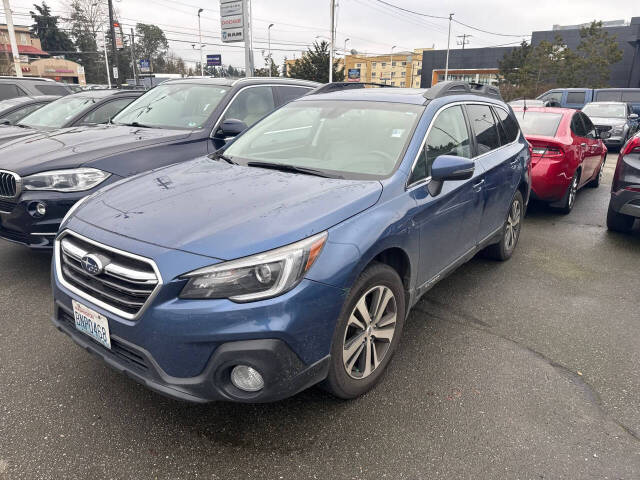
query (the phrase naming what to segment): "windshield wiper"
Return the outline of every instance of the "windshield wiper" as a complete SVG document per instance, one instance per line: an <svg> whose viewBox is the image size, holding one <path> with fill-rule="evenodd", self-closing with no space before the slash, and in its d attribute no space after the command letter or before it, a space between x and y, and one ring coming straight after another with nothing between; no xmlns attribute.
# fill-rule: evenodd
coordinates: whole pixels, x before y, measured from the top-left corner
<svg viewBox="0 0 640 480"><path fill-rule="evenodd" d="M284 164L266 162L254 161L247 162L247 166L254 167L271 169L286 172L298 173L316 176L326 178L340 178L326 173L320 170L310 168Z"/></svg>
<svg viewBox="0 0 640 480"><path fill-rule="evenodd" d="M126 123L119 123L116 125L131 126L129 127L148 128L155 128L153 127L148 125L142 124L136 121L132 121L134 122Z"/></svg>
<svg viewBox="0 0 640 480"><path fill-rule="evenodd" d="M230 164L237 165L238 163L233 160L232 159L232 158L225 155L221 152L213 152L215 153L211 154L210 158L215 159L221 159Z"/></svg>

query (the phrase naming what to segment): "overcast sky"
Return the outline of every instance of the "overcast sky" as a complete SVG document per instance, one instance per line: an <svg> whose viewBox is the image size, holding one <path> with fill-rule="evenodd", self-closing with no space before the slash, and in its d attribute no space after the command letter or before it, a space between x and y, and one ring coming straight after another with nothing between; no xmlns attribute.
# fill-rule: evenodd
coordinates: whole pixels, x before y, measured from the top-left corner
<svg viewBox="0 0 640 480"><path fill-rule="evenodd" d="M454 18L467 25L491 32L516 36L502 36L485 33L454 23L452 30L452 48L461 48L455 43L458 35L471 34L467 48L499 45L519 42L533 31L550 29L553 24L575 24L595 20L629 20L633 15L640 16L640 3L636 0L603 3L601 0L539 0L527 3L526 8L521 1L496 0L433 2L422 0L384 0L389 3L425 14L445 17L454 12ZM395 44L395 51L425 47L446 48L448 21L423 17L401 12L385 5L378 0L339 0L337 31L337 48L342 51L345 39L350 38L346 49L354 49L361 53L388 53ZM199 53L190 45L197 42L197 8L203 8L202 23L204 53L222 53L224 65L244 66L244 49L226 45L220 47L219 0L113 0L127 32L136 22L156 24L164 29L168 38L182 41L171 41L171 50L192 64L199 59ZM267 49L267 28L270 23L276 24L271 30L272 52L276 63L281 64L284 57L299 57L302 51L319 36L329 38L329 0L252 0L253 10L254 53L256 66L263 66L263 50ZM10 0L14 12L25 15L34 2L27 0ZM56 15L65 12L67 0L47 0ZM30 18L16 15L15 24L30 24ZM244 45L236 42L236 47Z"/></svg>

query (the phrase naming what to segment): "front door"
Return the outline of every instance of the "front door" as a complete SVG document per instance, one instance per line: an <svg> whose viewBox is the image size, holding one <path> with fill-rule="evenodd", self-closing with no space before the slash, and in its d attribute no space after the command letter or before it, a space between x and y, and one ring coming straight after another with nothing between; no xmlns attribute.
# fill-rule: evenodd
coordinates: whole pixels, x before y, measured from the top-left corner
<svg viewBox="0 0 640 480"><path fill-rule="evenodd" d="M483 202L481 187L476 185L482 175L482 170L477 167L472 179L460 181L445 181L441 192L435 197L429 194L427 185L430 180L431 167L435 158L443 154L472 158L472 153L468 126L462 106L454 105L441 110L433 120L427 134L424 146L415 164L409 180L409 194L415 199L416 207L413 212L412 222L420 232L420 259L418 277L420 286L425 287L436 281L444 270L475 247L477 233L482 214Z"/></svg>

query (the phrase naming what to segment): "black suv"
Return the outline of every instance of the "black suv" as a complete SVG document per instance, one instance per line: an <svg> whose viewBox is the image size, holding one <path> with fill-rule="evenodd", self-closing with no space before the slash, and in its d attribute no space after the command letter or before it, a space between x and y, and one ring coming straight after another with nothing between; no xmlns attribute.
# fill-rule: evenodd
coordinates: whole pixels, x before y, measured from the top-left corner
<svg viewBox="0 0 640 480"><path fill-rule="evenodd" d="M91 91L65 96L29 114L12 126L6 126L0 127L0 145L10 141L44 131L48 131L75 126L106 123L127 105L145 92L140 91L126 90L112 90Z"/></svg>
<svg viewBox="0 0 640 480"><path fill-rule="evenodd" d="M7 187L0 191L0 237L36 248L49 249L63 217L76 202L101 187L137 173L211 153L276 108L317 88L320 84L302 80L279 78L246 78L237 80L204 78L167 81L148 91L114 117L111 124L98 126L83 126L32 135L3 145L0 149L0 183ZM158 178L158 188L172 188L170 179ZM85 94L94 94L100 91L90 91Z"/></svg>
<svg viewBox="0 0 640 480"><path fill-rule="evenodd" d="M24 96L53 95L60 96L68 95L74 92L68 86L63 83L56 82L50 79L41 78L19 77L3 77L0 77L0 100Z"/></svg>
<svg viewBox="0 0 640 480"><path fill-rule="evenodd" d="M60 98L60 96L42 95L33 97L29 96L16 97L10 99L0 100L0 125L13 125L17 123L22 119L34 111L51 102Z"/></svg>
<svg viewBox="0 0 640 480"><path fill-rule="evenodd" d="M612 184L611 195L607 217L607 226L610 231L627 232L631 230L636 219L640 218L640 131L626 143L622 148L617 162Z"/></svg>

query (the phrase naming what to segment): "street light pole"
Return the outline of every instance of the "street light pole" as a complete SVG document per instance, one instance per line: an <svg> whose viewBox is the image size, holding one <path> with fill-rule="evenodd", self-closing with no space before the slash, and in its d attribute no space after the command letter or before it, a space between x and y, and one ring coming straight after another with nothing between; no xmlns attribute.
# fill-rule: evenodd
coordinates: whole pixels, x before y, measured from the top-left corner
<svg viewBox="0 0 640 480"><path fill-rule="evenodd" d="M330 0L330 26L331 30L330 39L330 50L329 79L329 83L333 83L333 69L335 41L335 0Z"/></svg>
<svg viewBox="0 0 640 480"><path fill-rule="evenodd" d="M393 82L393 51L396 47L395 45L391 47L390 66L391 73L390 76L390 81Z"/></svg>
<svg viewBox="0 0 640 480"><path fill-rule="evenodd" d="M15 73L17 77L22 77L22 70L19 53L16 40L15 33L10 5L9 0L3 0L5 14L8 31L9 35L12 54L14 64L15 68Z"/></svg>
<svg viewBox="0 0 640 480"><path fill-rule="evenodd" d="M136 71L135 52L134 30L135 29L131 28L130 36L131 40L131 47L130 51L131 55L132 68L134 77L135 85L138 86L138 76Z"/></svg>
<svg viewBox="0 0 640 480"><path fill-rule="evenodd" d="M344 42L344 46L345 58L347 54L347 42L350 41L350 38L346 38Z"/></svg>
<svg viewBox="0 0 640 480"><path fill-rule="evenodd" d="M200 8L197 13L198 19L199 42L200 57L201 75L202 76L204 76L203 53L203 49L201 31L201 19L200 15L203 10L204 9Z"/></svg>
<svg viewBox="0 0 640 480"><path fill-rule="evenodd" d="M272 22L268 27L268 59L269 59L268 63L269 77L271 76L271 67L272 63L271 56L271 47L270 32L271 28L275 25Z"/></svg>
<svg viewBox="0 0 640 480"><path fill-rule="evenodd" d="M446 82L448 78L449 60L450 45L451 29L452 19L454 14L450 12L449 17L449 23L448 36L447 49L446 58L445 75L444 79Z"/></svg>

